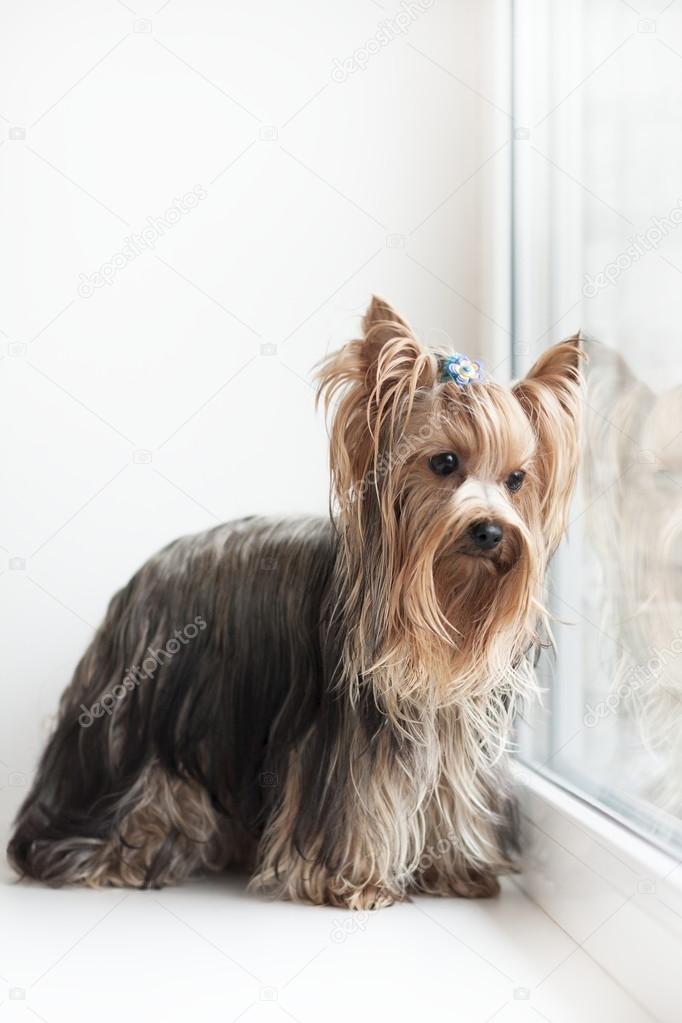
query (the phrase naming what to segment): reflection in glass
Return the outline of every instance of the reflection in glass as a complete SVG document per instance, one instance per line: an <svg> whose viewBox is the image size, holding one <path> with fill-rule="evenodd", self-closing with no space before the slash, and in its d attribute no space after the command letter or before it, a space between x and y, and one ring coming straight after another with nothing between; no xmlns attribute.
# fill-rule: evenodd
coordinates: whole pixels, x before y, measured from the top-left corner
<svg viewBox="0 0 682 1023"><path fill-rule="evenodd" d="M613 664L602 676L610 681L600 699L586 711L586 721L596 732L604 718L612 715L618 723L617 767L637 795L682 818L682 386L678 385L656 394L647 383L646 361L630 365L624 356L608 347L588 342L589 365L585 431L584 479L587 535L601 572L601 629L611 641Z"/></svg>

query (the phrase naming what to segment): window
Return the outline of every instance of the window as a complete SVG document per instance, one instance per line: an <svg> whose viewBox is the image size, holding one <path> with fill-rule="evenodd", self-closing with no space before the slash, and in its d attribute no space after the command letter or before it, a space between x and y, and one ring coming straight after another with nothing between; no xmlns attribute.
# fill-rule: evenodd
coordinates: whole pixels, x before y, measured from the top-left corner
<svg viewBox="0 0 682 1023"><path fill-rule="evenodd" d="M521 758L594 801L670 850L682 851L682 177L682 11L670 4L653 20L636 14L628 3L517 2L514 13L513 308L516 373L520 375L541 349L582 327L589 359L583 469L566 542L555 562L548 592L558 653L543 660L544 709L535 708L519 728Z"/></svg>

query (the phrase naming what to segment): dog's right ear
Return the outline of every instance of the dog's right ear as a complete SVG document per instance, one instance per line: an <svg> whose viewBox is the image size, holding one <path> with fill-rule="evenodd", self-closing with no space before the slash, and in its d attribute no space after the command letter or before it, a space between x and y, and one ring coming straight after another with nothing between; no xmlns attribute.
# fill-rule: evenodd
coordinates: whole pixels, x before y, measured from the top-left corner
<svg viewBox="0 0 682 1023"><path fill-rule="evenodd" d="M525 377L514 385L513 391L533 427L537 440L536 460L542 488L542 517L548 552L553 554L565 530L569 506L575 483L578 464L580 420L582 405L582 382L581 363L584 355L579 334L547 349L539 358Z"/></svg>
<svg viewBox="0 0 682 1023"><path fill-rule="evenodd" d="M350 342L323 362L318 373L318 400L323 403L331 420L330 431L332 482L342 507L356 494L361 483L372 474L376 483L380 459L400 437L418 388L433 385L437 375L436 357L418 342L409 326L385 300L374 295L363 319L363 338Z"/></svg>

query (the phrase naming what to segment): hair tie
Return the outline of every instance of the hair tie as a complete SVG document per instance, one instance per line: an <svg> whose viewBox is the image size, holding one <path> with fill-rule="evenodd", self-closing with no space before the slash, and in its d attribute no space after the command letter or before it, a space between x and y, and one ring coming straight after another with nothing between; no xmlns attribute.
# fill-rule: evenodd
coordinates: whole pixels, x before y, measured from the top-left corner
<svg viewBox="0 0 682 1023"><path fill-rule="evenodd" d="M452 381L463 387L473 382L482 382L484 378L484 370L480 361L474 360L461 353L456 353L450 356L442 357L440 364L440 381L445 382Z"/></svg>

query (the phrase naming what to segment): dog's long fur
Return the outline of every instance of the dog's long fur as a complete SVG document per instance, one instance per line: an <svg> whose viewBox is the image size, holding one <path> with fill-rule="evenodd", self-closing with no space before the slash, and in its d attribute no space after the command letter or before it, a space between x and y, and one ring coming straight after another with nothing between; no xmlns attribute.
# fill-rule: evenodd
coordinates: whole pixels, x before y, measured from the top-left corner
<svg viewBox="0 0 682 1023"><path fill-rule="evenodd" d="M365 317L363 337L327 359L320 372L320 394L331 413L331 457L334 512L331 520L247 518L174 543L151 559L116 597L61 702L58 723L18 820L8 853L18 872L46 882L154 886L177 882L199 869L247 866L255 888L280 897L358 908L383 906L415 890L475 896L497 891L496 875L514 867L512 807L504 760L515 700L533 687L527 654L541 637L543 572L562 533L576 469L580 387L579 344L575 337L549 350L511 392L489 381L463 386L441 380L437 354L421 346L406 323L382 300L374 299ZM490 555L471 550L471 524L492 518L504 528L503 541ZM429 457L449 450L458 454L458 473L443 479L430 471ZM505 478L522 467L527 477L518 495L505 490ZM156 666L146 679L130 675L131 665L141 665L156 652Z"/></svg>

